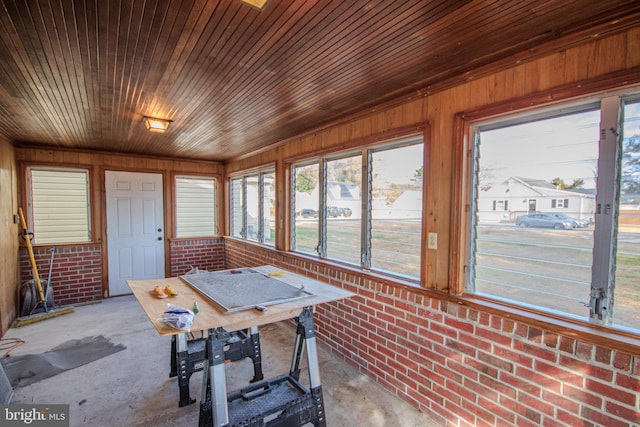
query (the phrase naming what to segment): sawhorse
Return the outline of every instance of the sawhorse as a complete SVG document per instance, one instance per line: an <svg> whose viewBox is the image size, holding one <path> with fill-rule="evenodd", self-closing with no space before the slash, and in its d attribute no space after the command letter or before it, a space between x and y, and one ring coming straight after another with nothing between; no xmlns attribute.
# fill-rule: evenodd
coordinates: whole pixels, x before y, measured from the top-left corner
<svg viewBox="0 0 640 427"><path fill-rule="evenodd" d="M293 427L311 423L316 427L326 427L326 423L315 336L312 307L304 307L299 317L295 318L297 326L292 362L289 374L272 380L257 383L227 397L225 371L225 343L229 340L230 334L222 328L209 329L206 345L207 361L203 376L203 386L200 406L199 427L230 427L238 426L249 427ZM306 353L309 375L310 391L298 382L301 370L300 366L304 348Z"/></svg>
<svg viewBox="0 0 640 427"><path fill-rule="evenodd" d="M196 401L190 397L189 386L190 377L193 373L203 370L206 365L206 348L207 338L187 339L186 334L172 335L171 350L170 377L178 376L179 394L179 406L184 407ZM247 358L252 359L254 368L254 376L251 382L261 381L263 377L259 335L257 327L251 327L250 332L246 329L229 333L223 344L224 360L233 362Z"/></svg>

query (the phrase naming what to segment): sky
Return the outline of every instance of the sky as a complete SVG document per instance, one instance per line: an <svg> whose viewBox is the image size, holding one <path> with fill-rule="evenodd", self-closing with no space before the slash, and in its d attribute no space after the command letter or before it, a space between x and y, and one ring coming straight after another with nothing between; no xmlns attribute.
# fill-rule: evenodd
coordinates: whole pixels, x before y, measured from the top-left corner
<svg viewBox="0 0 640 427"><path fill-rule="evenodd" d="M481 132L480 155L480 162L482 166L481 179L489 179L495 182L501 182L512 176L538 179L550 182L557 176L569 185L578 178L584 180L583 188L588 189L595 188L595 179L597 168L600 113L598 109L590 111L487 131ZM628 110L638 119L640 112L640 104L634 104L633 109Z"/></svg>

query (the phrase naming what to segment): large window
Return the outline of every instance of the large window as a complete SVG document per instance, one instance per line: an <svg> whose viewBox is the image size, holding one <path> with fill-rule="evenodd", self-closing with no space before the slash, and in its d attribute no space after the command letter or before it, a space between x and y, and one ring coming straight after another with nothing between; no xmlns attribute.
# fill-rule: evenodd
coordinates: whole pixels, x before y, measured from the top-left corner
<svg viewBox="0 0 640 427"><path fill-rule="evenodd" d="M477 124L474 129L471 240L467 291L567 316L601 323L640 329L640 155L640 106L637 99L613 96L594 102Z"/></svg>
<svg viewBox="0 0 640 427"><path fill-rule="evenodd" d="M640 330L640 100L636 98L635 102L629 101L624 103L623 112L622 143L620 173L620 195L616 202L618 217L615 232L614 246L615 250L615 295L612 320L614 324L628 326Z"/></svg>
<svg viewBox="0 0 640 427"><path fill-rule="evenodd" d="M230 198L231 202L230 217L230 235L236 237L245 238L246 234L244 228L245 204L246 206L245 191L245 182L244 178L240 177L231 179L230 184Z"/></svg>
<svg viewBox="0 0 640 427"><path fill-rule="evenodd" d="M218 234L217 217L216 188L216 178L196 177L179 176L175 178L176 234L177 238L212 236Z"/></svg>
<svg viewBox="0 0 640 427"><path fill-rule="evenodd" d="M87 170L74 170L39 168L28 168L28 176L31 214L35 244L78 242L85 242L90 241L91 237L89 207L89 179Z"/></svg>
<svg viewBox="0 0 640 427"><path fill-rule="evenodd" d="M361 231L360 221L356 218L361 218L362 166L362 155L358 155L342 158L326 160L326 202L326 256L333 259L337 259L356 264L360 263L360 253Z"/></svg>
<svg viewBox="0 0 640 427"><path fill-rule="evenodd" d="M330 156L292 166L292 203L291 250L315 254L323 258L359 265L363 268L386 272L414 279L419 278L421 245L423 146L421 138L412 138L383 146L369 148L339 156Z"/></svg>
<svg viewBox="0 0 640 427"><path fill-rule="evenodd" d="M230 224L230 234L233 236L266 244L273 245L275 241L275 174L273 170L267 170L232 178L230 182L230 197L231 201Z"/></svg>
<svg viewBox="0 0 640 427"><path fill-rule="evenodd" d="M317 253L319 238L319 164L316 162L311 164L297 165L292 168L293 195L292 202L294 220L292 226L293 231L292 236L291 248L300 252L313 253Z"/></svg>

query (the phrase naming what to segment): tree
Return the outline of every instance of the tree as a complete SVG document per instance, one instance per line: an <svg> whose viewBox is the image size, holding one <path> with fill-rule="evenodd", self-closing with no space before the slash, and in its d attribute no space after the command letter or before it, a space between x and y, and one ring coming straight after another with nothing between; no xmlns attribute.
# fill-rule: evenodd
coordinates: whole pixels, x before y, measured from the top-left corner
<svg viewBox="0 0 640 427"><path fill-rule="evenodd" d="M348 158L334 161L331 161L332 167L328 168L327 177L328 181L332 181L346 183L360 184L362 172L362 161L360 155Z"/></svg>
<svg viewBox="0 0 640 427"><path fill-rule="evenodd" d="M419 190L422 191L423 175L423 167L419 167L421 168L415 170L413 178L410 181L410 185L412 188L409 189Z"/></svg>
<svg viewBox="0 0 640 427"><path fill-rule="evenodd" d="M498 176L493 172L499 168L495 165L491 165L489 166L479 168L477 175L478 185L481 191L487 191L489 190L498 183Z"/></svg>
<svg viewBox="0 0 640 427"><path fill-rule="evenodd" d="M318 176L317 168L309 167L305 167L299 169L296 174L296 184L295 182L296 191L310 193L316 188L318 180Z"/></svg>
<svg viewBox="0 0 640 427"><path fill-rule="evenodd" d="M562 179L558 177L557 177L550 181L553 185L560 189L567 190L573 190L582 188L584 184L584 179L580 178L572 180L574 181L570 184L566 184L566 182Z"/></svg>
<svg viewBox="0 0 640 427"><path fill-rule="evenodd" d="M627 194L640 193L640 133L638 133L631 137L623 144L622 163L621 186L621 192Z"/></svg>
<svg viewBox="0 0 640 427"><path fill-rule="evenodd" d="M414 174L414 178L418 180L422 180L423 174L423 167L419 167L421 168L415 170Z"/></svg>

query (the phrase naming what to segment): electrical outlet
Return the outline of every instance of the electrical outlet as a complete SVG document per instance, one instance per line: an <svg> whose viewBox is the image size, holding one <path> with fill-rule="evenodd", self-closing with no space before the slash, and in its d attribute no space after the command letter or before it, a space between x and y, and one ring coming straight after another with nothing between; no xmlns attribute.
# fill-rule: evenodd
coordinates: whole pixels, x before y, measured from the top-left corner
<svg viewBox="0 0 640 427"><path fill-rule="evenodd" d="M436 250L437 248L437 233L433 233L429 232L428 235L428 249L431 249Z"/></svg>

